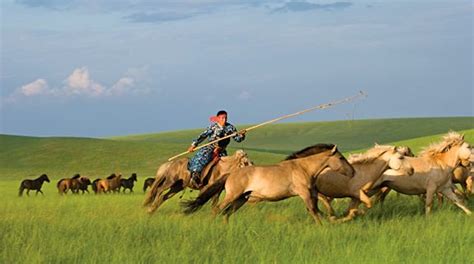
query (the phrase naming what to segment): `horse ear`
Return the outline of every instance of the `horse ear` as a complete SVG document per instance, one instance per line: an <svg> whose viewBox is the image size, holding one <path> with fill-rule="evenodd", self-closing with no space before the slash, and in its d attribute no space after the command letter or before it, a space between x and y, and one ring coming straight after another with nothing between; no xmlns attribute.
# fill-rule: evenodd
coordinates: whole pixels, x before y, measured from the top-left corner
<svg viewBox="0 0 474 264"><path fill-rule="evenodd" d="M380 146L376 141L374 144L375 148L376 147Z"/></svg>
<svg viewBox="0 0 474 264"><path fill-rule="evenodd" d="M337 151L337 145L334 145L334 146L331 151L331 154L335 154Z"/></svg>

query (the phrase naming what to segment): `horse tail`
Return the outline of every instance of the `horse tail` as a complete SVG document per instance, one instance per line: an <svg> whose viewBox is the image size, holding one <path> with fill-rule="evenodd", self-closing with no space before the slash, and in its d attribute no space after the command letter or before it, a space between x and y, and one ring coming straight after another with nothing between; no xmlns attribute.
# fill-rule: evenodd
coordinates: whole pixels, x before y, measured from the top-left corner
<svg viewBox="0 0 474 264"><path fill-rule="evenodd" d="M57 183L57 188L59 189L61 182L62 182L66 179L60 179Z"/></svg>
<svg viewBox="0 0 474 264"><path fill-rule="evenodd" d="M214 196L218 194L222 191L225 186L226 181L229 175L230 174L225 174L218 180L207 188L204 192L200 193L196 199L192 200L182 201L181 205L184 209L183 213L187 214L191 214L197 211Z"/></svg>
<svg viewBox="0 0 474 264"><path fill-rule="evenodd" d="M223 209L221 213L226 216L228 216L233 213L246 203L248 200L252 191L247 191L243 193L240 196L233 201L227 206Z"/></svg>

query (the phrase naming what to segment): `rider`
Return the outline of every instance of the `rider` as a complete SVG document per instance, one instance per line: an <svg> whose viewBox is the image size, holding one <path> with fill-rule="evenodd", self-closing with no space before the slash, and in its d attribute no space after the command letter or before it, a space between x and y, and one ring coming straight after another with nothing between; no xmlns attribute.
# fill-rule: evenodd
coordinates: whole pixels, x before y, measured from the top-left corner
<svg viewBox="0 0 474 264"><path fill-rule="evenodd" d="M196 187L200 187L201 183L201 172L206 165L213 160L223 156L227 156L226 147L230 142L230 138L228 138L204 147L198 150L198 152L188 161L188 168L191 173L191 183ZM227 111L222 110L217 113L217 115L210 118L212 124L207 129L200 134L198 138L194 140L188 150L189 152L193 152L196 147L207 138L210 142L215 140L237 132L237 129L231 124L227 122ZM236 142L240 142L244 140L246 131L244 130L232 137Z"/></svg>

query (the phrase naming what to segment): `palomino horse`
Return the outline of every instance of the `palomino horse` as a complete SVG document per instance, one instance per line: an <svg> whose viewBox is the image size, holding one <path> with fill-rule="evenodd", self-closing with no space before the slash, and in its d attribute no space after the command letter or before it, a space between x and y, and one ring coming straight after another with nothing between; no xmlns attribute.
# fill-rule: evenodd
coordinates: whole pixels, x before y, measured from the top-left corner
<svg viewBox="0 0 474 264"><path fill-rule="evenodd" d="M453 192L452 175L454 168L460 164L464 166L469 166L469 161L470 151L467 143L464 142L464 136L454 132L449 132L444 138L442 142L430 146L423 151L419 157L406 157L406 160L414 167L414 174L407 177L400 177L400 175L391 175L388 172L381 177L370 192L377 193L381 187L388 187L400 193L411 195L426 195L425 206L425 214L430 214L432 207L434 194L440 193L450 200L467 214L471 214L471 211L464 205L462 200Z"/></svg>
<svg viewBox="0 0 474 264"><path fill-rule="evenodd" d="M300 196L306 204L306 208L310 213L315 221L321 223L319 212L317 205L318 199L317 191L314 185L316 178L326 167L351 177L355 174L352 167L337 149L336 145L328 144L319 144L306 148L291 155L285 160L270 166L254 166L242 168L231 172L225 175L213 185L209 186L208 190L201 193L195 200L184 203L185 209L185 213L190 213L194 212L200 208L213 196L225 188L226 194L224 200L219 204L219 208L225 216L225 221L228 222L228 217L248 201L252 202L269 201L277 201L296 196Z"/></svg>
<svg viewBox="0 0 474 264"><path fill-rule="evenodd" d="M197 190L190 182L190 173L187 168L188 160L187 158L183 158L167 162L160 166L158 170L153 184L150 190L147 194L144 202L144 206L148 206L148 213L154 213L162 203L172 197L177 193L183 190L187 187L193 189ZM224 174L239 168L252 165L252 164L247 155L243 150L237 150L234 155L222 157L220 159L217 163L210 163L202 172L204 183L212 184ZM201 190L207 189L206 185L204 185ZM168 188L169 190L167 193L163 194Z"/></svg>
<svg viewBox="0 0 474 264"><path fill-rule="evenodd" d="M19 188L19 196L22 196L24 189L27 189L27 194L29 197L29 191L32 190L36 190L36 195L37 195L39 191L42 195L44 195L42 191L41 192L41 188L44 182L51 182L46 174L42 174L41 176L36 179L32 180L28 179L22 181Z"/></svg>
<svg viewBox="0 0 474 264"><path fill-rule="evenodd" d="M106 178L108 179L99 180L96 184L97 188L97 193L103 193L101 192L107 193L111 191L118 191L120 187L120 182L122 175L118 173L118 177L115 173L113 174Z"/></svg>
<svg viewBox="0 0 474 264"><path fill-rule="evenodd" d="M143 188L143 192L147 192L146 191L147 188L152 186L152 185L155 180L155 178L147 178L144 182Z"/></svg>
<svg viewBox="0 0 474 264"><path fill-rule="evenodd" d="M452 180L455 185L456 183L460 184L462 188L462 192L459 192L457 188L456 187L455 191L463 196L467 199L468 199L469 195L472 194L473 190L474 170L474 150L472 147L471 149L470 162L469 166L464 166L460 164L460 165L456 167L453 171L453 175Z"/></svg>
<svg viewBox="0 0 474 264"><path fill-rule="evenodd" d="M362 154L354 154L349 157L349 161L355 170L354 177L350 178L343 174L328 170L320 174L316 180L316 188L322 195L318 196L325 206L330 217L334 216L334 211L327 198L341 198L350 197L353 204L356 201L364 203L367 208L371 208L372 204L370 199L366 193L372 186L383 174L386 170L391 169L401 174L412 175L413 169L409 163L405 161L404 156L398 152L398 148L394 146L386 146L376 145ZM356 215L357 210L353 209L344 220L350 220Z"/></svg>
<svg viewBox="0 0 474 264"><path fill-rule="evenodd" d="M131 177L130 177L127 179L121 179L120 182L122 188L123 186L123 190L124 194L127 188L128 190L129 188L130 192L133 192L134 182L138 181L137 180L137 175L136 173L132 173Z"/></svg>

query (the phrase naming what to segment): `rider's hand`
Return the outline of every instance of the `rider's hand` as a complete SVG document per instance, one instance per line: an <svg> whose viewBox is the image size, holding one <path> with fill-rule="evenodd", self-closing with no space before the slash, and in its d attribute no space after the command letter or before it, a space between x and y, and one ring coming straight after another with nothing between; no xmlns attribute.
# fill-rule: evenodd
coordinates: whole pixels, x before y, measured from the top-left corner
<svg viewBox="0 0 474 264"><path fill-rule="evenodd" d="M239 135L244 136L245 136L245 135L247 131L247 130L244 129L239 132L238 133Z"/></svg>
<svg viewBox="0 0 474 264"><path fill-rule="evenodd" d="M192 145L188 148L188 152L193 152L195 148L195 147L196 146Z"/></svg>

